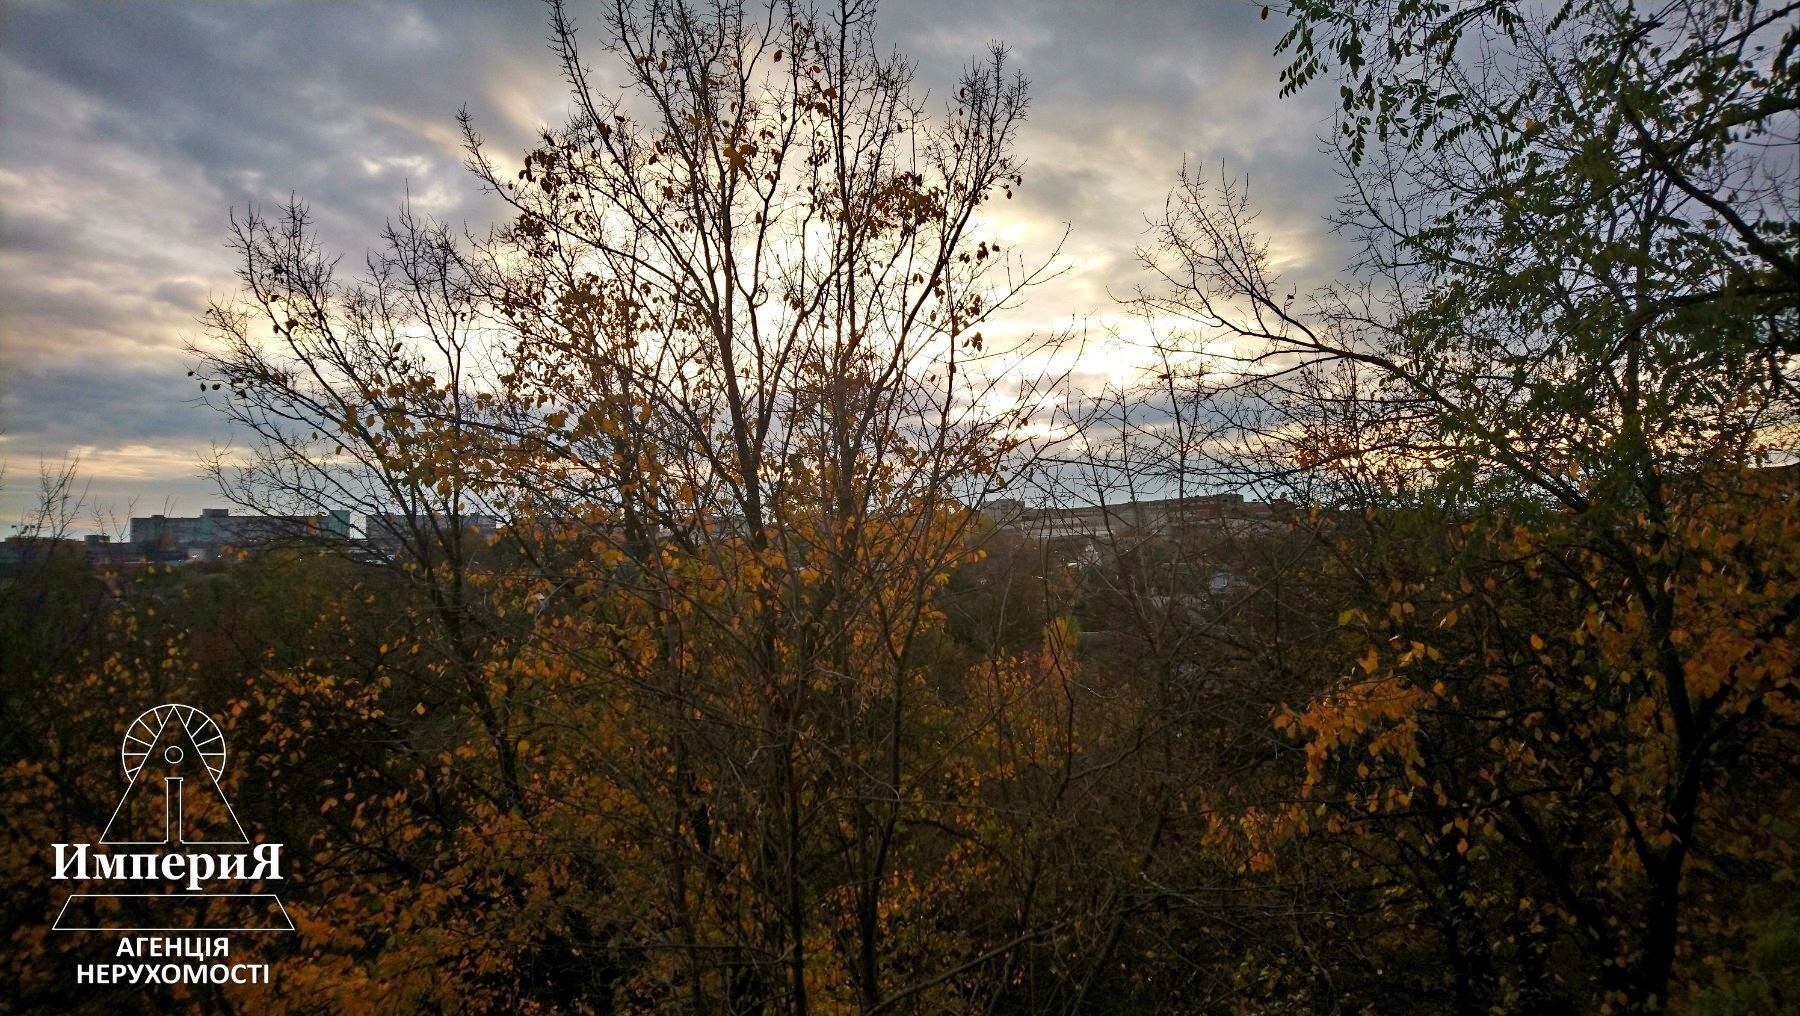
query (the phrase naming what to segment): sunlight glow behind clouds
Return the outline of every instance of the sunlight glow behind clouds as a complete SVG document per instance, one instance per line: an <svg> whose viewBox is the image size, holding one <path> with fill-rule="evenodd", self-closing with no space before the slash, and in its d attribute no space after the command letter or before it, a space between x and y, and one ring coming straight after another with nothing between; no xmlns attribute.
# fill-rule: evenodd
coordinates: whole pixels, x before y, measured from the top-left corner
<svg viewBox="0 0 1800 1016"><path fill-rule="evenodd" d="M183 344L202 338L197 319L208 298L228 296L236 285L224 231L230 210L300 198L314 209L323 241L351 270L408 193L415 209L479 232L505 210L463 170L454 113L466 103L496 158L515 161L542 122L560 122L568 106L537 5L399 0L349 6L291 2L237 6L146 0L129 4L43 3L11 8L0 44L0 456L8 465L0 521L13 522L31 498L37 465L80 449L95 498L118 508L176 501L184 512L221 502L199 475L201 455L232 438L219 416L195 404ZM919 63L917 86L936 108L990 39L1004 39L1033 85L1032 113L1021 138L1025 184L989 233L1026 256L1045 253L1070 223L1064 274L994 329L1013 335L1086 326L1084 375L1123 380L1142 326L1115 303L1147 281L1134 256L1182 163L1251 175L1263 223L1302 290L1339 259L1320 222L1337 185L1315 138L1326 108L1319 94L1276 100L1275 24L1259 22L1256 5L1014 0L975 7L913 0L883 9L883 35ZM606 65L578 2L594 66Z"/></svg>

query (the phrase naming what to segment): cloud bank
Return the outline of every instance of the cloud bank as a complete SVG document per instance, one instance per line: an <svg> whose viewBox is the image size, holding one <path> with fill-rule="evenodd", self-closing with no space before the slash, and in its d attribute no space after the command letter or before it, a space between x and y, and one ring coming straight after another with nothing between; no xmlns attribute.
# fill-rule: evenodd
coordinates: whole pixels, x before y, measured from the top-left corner
<svg viewBox="0 0 1800 1016"><path fill-rule="evenodd" d="M189 513L223 502L200 475L199 458L232 438L221 417L193 403L184 344L202 337L197 320L209 298L229 294L235 285L225 235L230 210L300 198L313 208L324 244L353 266L403 199L435 217L481 230L498 212L463 168L453 116L466 105L496 153L523 152L540 123L560 121L568 107L537 4L442 0L325 4L295 0L220 5L164 0L107 3L24 0L0 15L0 454L0 536L31 502L39 463L79 453L93 500L116 509ZM1277 250L1302 278L1323 278L1339 260L1321 223L1338 183L1317 139L1329 108L1320 92L1278 101L1273 47L1280 27L1254 4L1011 0L979 5L909 0L881 11L882 35L919 64L918 87L946 96L964 65L998 39L1032 83L1032 115L1020 142L1027 183L1007 210L1007 229L1041 249L1069 228L1066 274L1014 315L1012 327L1050 329L1086 318L1096 333L1124 322L1115 302L1143 281L1134 253L1183 163L1249 175ZM1121 354L1100 344L1083 373L1117 371Z"/></svg>

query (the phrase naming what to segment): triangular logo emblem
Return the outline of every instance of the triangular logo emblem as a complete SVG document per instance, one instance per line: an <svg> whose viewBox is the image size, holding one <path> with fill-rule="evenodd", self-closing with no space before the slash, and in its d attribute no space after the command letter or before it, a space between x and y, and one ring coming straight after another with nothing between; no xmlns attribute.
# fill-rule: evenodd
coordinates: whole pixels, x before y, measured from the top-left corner
<svg viewBox="0 0 1800 1016"><path fill-rule="evenodd" d="M238 844L249 842L219 782L225 763L225 740L217 724L202 711L183 704L162 704L144 712L129 726L120 754L129 782L100 841L107 844Z"/></svg>

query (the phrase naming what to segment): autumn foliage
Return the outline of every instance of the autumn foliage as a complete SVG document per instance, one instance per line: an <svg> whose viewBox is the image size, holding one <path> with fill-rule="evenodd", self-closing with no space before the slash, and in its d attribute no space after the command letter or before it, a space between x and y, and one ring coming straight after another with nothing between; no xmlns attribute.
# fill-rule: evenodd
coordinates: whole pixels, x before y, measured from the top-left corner
<svg viewBox="0 0 1800 1016"><path fill-rule="evenodd" d="M389 528L381 545L312 540L203 563L104 571L55 553L0 574L6 970L18 1011L515 1012L1770 1012L1793 1006L1800 952L1795 784L1800 558L1794 453L1795 230L1781 194L1742 146L1792 125L1795 31L1757 4L1703 4L1651 26L1598 1L1541 18L1499 3L1452 16L1431 5L1295 4L1288 85L1345 77L1340 157L1358 192L1339 223L1362 245L1354 279L1300 301L1274 272L1243 187L1185 174L1147 246L1141 311L1197 330L1159 342L1146 380L1091 394L1024 372L1054 340L1000 340L995 318L1053 270L1054 253L1002 249L994 224L1026 177L1013 151L1027 90L995 46L935 109L914 92L909 63L877 46L871 7L616 2L577 47L574 14L551 4L552 48L571 84L572 114L514 164L463 123L469 166L504 214L478 237L403 212L355 278L318 247L304 206L234 219L242 291L211 308L194 373L251 450L214 466L224 492L245 508L342 507ZM298 931L233 945L274 965L276 985L70 992L68 969L110 943L47 931L67 887L47 879L48 844L94 839L118 797L115 745L143 707L175 699L209 711L232 745L224 785L240 817L290 850L283 896ZM1280 507L1046 539L993 507L1026 488L1056 505L1233 489ZM1475 45L1506 47L1516 75L1484 78Z"/></svg>

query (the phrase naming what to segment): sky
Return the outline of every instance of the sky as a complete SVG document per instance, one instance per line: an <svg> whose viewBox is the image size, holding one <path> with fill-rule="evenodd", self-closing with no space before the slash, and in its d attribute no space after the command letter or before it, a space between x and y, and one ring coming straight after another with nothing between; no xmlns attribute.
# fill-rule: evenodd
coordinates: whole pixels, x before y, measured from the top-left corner
<svg viewBox="0 0 1800 1016"><path fill-rule="evenodd" d="M312 207L324 245L355 266L401 203L479 233L499 212L464 168L454 116L465 105L494 152L522 155L540 124L563 122L570 104L546 39L545 9L530 0L8 0L0 9L0 522L0 535L10 534L37 498L39 472L76 456L88 503L116 515L187 514L228 503L202 475L201 459L235 438L223 418L193 401L189 344L206 340L199 319L208 301L235 289L227 232L232 211L300 199ZM917 88L948 96L962 68L998 39L1031 82L1031 114L1019 141L1026 182L1007 212L1028 253L1068 231L1063 276L1010 315L1014 328L1131 328L1119 300L1147 282L1135 258L1182 165L1247 177L1274 255L1293 278L1327 279L1343 256L1323 220L1340 188L1319 136L1328 128L1329 90L1277 98L1279 15L1262 20L1260 4L1220 0L998 0L986 3L889 0L880 8L880 35L918 63ZM1096 377L1129 366L1104 344L1076 369ZM597 16L570 0L577 23L597 33Z"/></svg>

